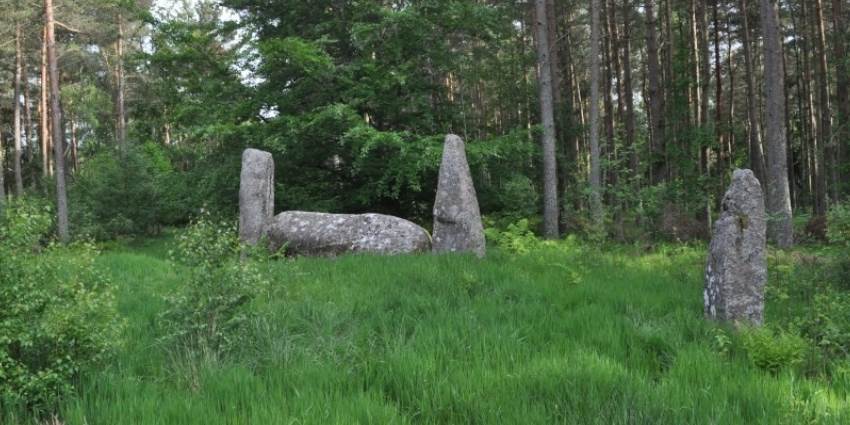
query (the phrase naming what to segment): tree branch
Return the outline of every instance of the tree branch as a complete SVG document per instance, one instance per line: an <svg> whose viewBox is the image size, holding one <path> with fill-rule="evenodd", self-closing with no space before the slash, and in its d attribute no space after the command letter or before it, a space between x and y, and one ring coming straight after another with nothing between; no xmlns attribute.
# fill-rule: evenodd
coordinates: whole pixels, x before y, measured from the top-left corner
<svg viewBox="0 0 850 425"><path fill-rule="evenodd" d="M54 21L55 25L60 27L70 32L81 34L86 34L86 33L82 31L69 26L59 21Z"/></svg>

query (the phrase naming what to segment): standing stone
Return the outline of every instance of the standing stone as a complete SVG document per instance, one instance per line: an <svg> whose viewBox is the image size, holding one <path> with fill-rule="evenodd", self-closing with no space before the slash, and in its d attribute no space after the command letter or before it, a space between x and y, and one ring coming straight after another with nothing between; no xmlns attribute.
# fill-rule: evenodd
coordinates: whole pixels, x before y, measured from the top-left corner
<svg viewBox="0 0 850 425"><path fill-rule="evenodd" d="M710 246L705 275L704 304L706 317L711 319L734 322L743 322L758 325L763 324L764 290L767 278L766 253L766 217L763 191L759 182L751 170L735 170L731 184L723 199L721 217L716 221Z"/></svg>
<svg viewBox="0 0 850 425"><path fill-rule="evenodd" d="M243 243L250 245L256 245L265 234L266 227L273 216L274 204L274 164L272 155L268 152L252 149L246 149L243 153L239 195L240 217L239 229L240 239Z"/></svg>
<svg viewBox="0 0 850 425"><path fill-rule="evenodd" d="M410 254L429 251L431 247L431 239L426 230L412 222L396 217L378 214L362 214L358 215L292 211L278 214L269 224L268 231L270 250L276 252L283 248L290 254L321 256L334 256L349 253L363 253L385 255Z"/></svg>
<svg viewBox="0 0 850 425"><path fill-rule="evenodd" d="M456 135L448 135L445 140L444 148L434 209L433 252L461 252L466 251L475 253L479 257L484 257L486 250L484 232L475 189L466 156L464 141Z"/></svg>

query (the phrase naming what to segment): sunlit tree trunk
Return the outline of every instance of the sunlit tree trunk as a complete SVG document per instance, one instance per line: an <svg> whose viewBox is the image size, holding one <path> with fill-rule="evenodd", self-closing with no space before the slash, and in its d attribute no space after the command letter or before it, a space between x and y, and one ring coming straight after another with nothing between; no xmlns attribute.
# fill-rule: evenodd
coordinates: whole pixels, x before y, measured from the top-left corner
<svg viewBox="0 0 850 425"><path fill-rule="evenodd" d="M722 68L720 44L719 7L719 0L713 0L712 9L712 21L714 32L713 43L714 51L715 95L715 117L714 121L715 131L715 137L718 142L718 160L724 162L727 158L725 134L722 130L723 116L723 89ZM721 172L716 174L720 176L721 182L725 175Z"/></svg>
<svg viewBox="0 0 850 425"><path fill-rule="evenodd" d="M605 66L604 84L600 88L603 94L604 111L605 113L604 121L606 138L606 144L605 155L610 164L615 163L616 159L615 131L614 122L615 119L612 95L612 82L614 77L613 58L617 53L616 53L607 19L608 15L606 2L600 2L600 9L601 16L606 17L606 25L602 26L605 32L603 50L603 55ZM610 187L614 187L617 183L617 173L615 167L606 167L603 171L606 175L605 181ZM607 196L610 203L612 191Z"/></svg>
<svg viewBox="0 0 850 425"><path fill-rule="evenodd" d="M59 80L54 28L55 23L53 5L53 0L44 0L46 32L47 56L47 65L49 77L51 116L53 141L56 188L57 229L60 242L67 243L70 239L68 216L68 207L66 186L64 144L62 131Z"/></svg>
<svg viewBox="0 0 850 425"><path fill-rule="evenodd" d="M13 126L14 132L14 155L13 159L15 190L15 195L19 197L23 195L22 158L22 114L20 98L21 94L22 66L22 45L21 41L22 33L22 26L17 22L15 32L15 44L16 56L14 76L14 85L13 116L14 122Z"/></svg>
<svg viewBox="0 0 850 425"><path fill-rule="evenodd" d="M832 0L833 36L833 59L836 64L836 99L838 115L837 126L837 139L846 143L850 138L850 88L850 70L847 63L847 40L848 34L845 4L847 0ZM849 149L843 143L838 143L836 156L844 166L850 161ZM835 188L837 192L836 202L842 198L847 187L846 182L840 186ZM845 182L846 174L842 176L839 169L838 182Z"/></svg>
<svg viewBox="0 0 850 425"><path fill-rule="evenodd" d="M42 174L44 178L52 175L52 171L50 159L50 148L51 144L50 140L49 121L49 90L47 64L47 26L45 23L42 33L42 56L40 72L40 138L42 166Z"/></svg>
<svg viewBox="0 0 850 425"><path fill-rule="evenodd" d="M624 93L622 81L622 68L620 55L621 47L621 42L616 14L617 5L615 0L605 0L607 3L607 14L606 21L608 28L608 33L611 39L612 47L612 53L611 58L614 65L614 73L615 89L617 100L617 117L616 121L622 123L625 115Z"/></svg>
<svg viewBox="0 0 850 425"><path fill-rule="evenodd" d="M828 184L826 184L833 199L837 199L838 179L838 171L839 166L832 134L832 114L829 90L829 80L826 39L822 0L814 0L815 12L813 17L816 24L816 42L818 59L817 63L818 69L818 95L820 114L820 142L823 147L824 154L823 156L825 169L824 180L829 177Z"/></svg>
<svg viewBox="0 0 850 425"><path fill-rule="evenodd" d="M807 143L806 149L811 180L813 184L811 193L814 216L823 216L827 208L827 181L825 171L823 130L822 123L818 118L822 104L819 97L817 102L815 90L820 88L820 81L821 75L820 70L813 71L811 65L819 51L818 47L814 45L815 53L811 53L813 48L810 44L811 40L817 40L815 19L817 13L812 13L806 3L801 2L802 28L797 28L796 19L791 20L794 25L794 32L802 34L803 38L802 48L803 52L802 67L804 75L803 80L803 86L807 108L806 123L809 130L803 140Z"/></svg>
<svg viewBox="0 0 850 425"><path fill-rule="evenodd" d="M589 49L590 55L591 76L590 99L590 138L591 160L590 184L591 192L591 215L596 231L601 231L604 221L601 188L601 156L599 139L600 93L600 40L600 0L592 0L591 9L591 44Z"/></svg>
<svg viewBox="0 0 850 425"><path fill-rule="evenodd" d="M793 244L793 229L788 170L786 129L785 124L785 96L783 58L783 45L780 28L778 7L774 0L760 0L762 28L764 35L764 65L765 131L767 151L767 169L768 177L766 186L767 192L768 232L770 239L781 248L790 248Z"/></svg>
<svg viewBox="0 0 850 425"><path fill-rule="evenodd" d="M749 25L749 17L747 0L739 0L743 27L742 43L745 61L745 70L747 101L748 133L748 143L750 167L760 182L764 183L766 175L765 166L764 153L762 144L759 108L759 104L756 95L756 87L750 37L751 33Z"/></svg>
<svg viewBox="0 0 850 425"><path fill-rule="evenodd" d="M540 79L539 85L541 114L543 129L542 143L544 179L543 183L544 191L544 237L552 239L559 237L559 223L558 218L559 212L557 186L557 169L555 145L556 135L554 117L550 47L549 42L546 0L536 0L536 7L537 51Z"/></svg>
<svg viewBox="0 0 850 425"><path fill-rule="evenodd" d="M664 99L660 79L661 73L659 59L656 27L657 23L655 15L655 0L645 0L644 4L646 16L647 73L648 83L649 122L651 154L651 180L654 185L666 179L665 145L664 120Z"/></svg>
<svg viewBox="0 0 850 425"><path fill-rule="evenodd" d="M26 55L24 55L22 65L23 97L24 135L24 139L27 143L27 157L31 160L33 156L32 138L32 114L30 100L31 102L28 66L26 60Z"/></svg>
<svg viewBox="0 0 850 425"><path fill-rule="evenodd" d="M634 177L638 171L638 152L636 144L636 130L634 106L634 101L633 82L631 60L631 19L633 11L631 5L630 0L624 0L623 7L623 73L625 105L625 133L626 145L629 150L629 169Z"/></svg>
<svg viewBox="0 0 850 425"><path fill-rule="evenodd" d="M116 43L116 50L117 54L116 63L116 74L115 78L116 82L116 130L119 147L122 153L126 152L127 144L127 127L125 107L125 83L124 60L124 24L122 15L118 13L117 17L118 37Z"/></svg>

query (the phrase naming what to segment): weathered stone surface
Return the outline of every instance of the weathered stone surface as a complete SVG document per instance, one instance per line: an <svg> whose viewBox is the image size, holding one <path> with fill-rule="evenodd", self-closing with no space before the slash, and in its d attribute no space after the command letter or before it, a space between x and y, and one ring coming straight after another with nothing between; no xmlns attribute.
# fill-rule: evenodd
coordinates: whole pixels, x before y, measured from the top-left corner
<svg viewBox="0 0 850 425"><path fill-rule="evenodd" d="M274 253L285 246L288 252L300 255L333 256L348 253L368 253L390 255L426 252L431 249L431 239L427 231L414 223L400 218L377 214L349 215L294 211L278 214L271 222L268 228L268 235L271 249Z"/></svg>
<svg viewBox="0 0 850 425"><path fill-rule="evenodd" d="M763 190L759 182L750 170L736 170L722 204L722 214L715 223L705 274L704 303L707 318L740 323L763 324L764 290L767 278L766 253L766 219Z"/></svg>
<svg viewBox="0 0 850 425"><path fill-rule="evenodd" d="M265 229L274 212L274 162L271 153L253 149L247 149L243 152L239 194L240 216L239 230L241 242L251 245L256 245L265 234Z"/></svg>
<svg viewBox="0 0 850 425"><path fill-rule="evenodd" d="M478 257L483 257L486 251L485 238L475 189L468 164L463 140L455 135L448 135L445 140L444 148L434 209L433 252L461 252L466 251L475 253Z"/></svg>

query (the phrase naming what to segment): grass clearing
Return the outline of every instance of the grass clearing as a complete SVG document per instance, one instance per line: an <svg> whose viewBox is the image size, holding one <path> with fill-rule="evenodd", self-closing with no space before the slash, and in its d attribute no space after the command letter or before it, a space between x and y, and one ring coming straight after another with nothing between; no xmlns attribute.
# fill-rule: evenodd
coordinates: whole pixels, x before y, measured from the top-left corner
<svg viewBox="0 0 850 425"><path fill-rule="evenodd" d="M60 418L67 424L419 424L754 424L849 423L848 395L825 379L803 378L789 369L773 374L755 368L741 350L717 348L717 328L702 319L702 251L688 248L663 249L654 253L640 253L631 248L596 249L566 241L519 257L493 251L483 262L468 256L365 257L279 261L263 265L274 285L252 307L263 314L251 324L252 340L227 359L201 353L189 356L166 352L157 343L156 317L165 308L161 296L181 284L181 269L167 261L169 238L136 245L115 245L102 254L97 263L119 286L119 307L127 322L124 348L109 367L83 375L79 396L62 406Z"/></svg>

